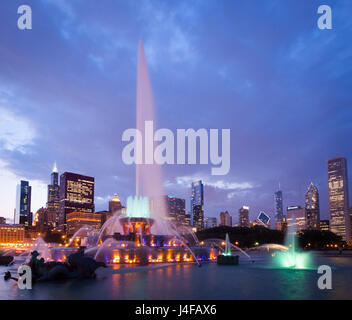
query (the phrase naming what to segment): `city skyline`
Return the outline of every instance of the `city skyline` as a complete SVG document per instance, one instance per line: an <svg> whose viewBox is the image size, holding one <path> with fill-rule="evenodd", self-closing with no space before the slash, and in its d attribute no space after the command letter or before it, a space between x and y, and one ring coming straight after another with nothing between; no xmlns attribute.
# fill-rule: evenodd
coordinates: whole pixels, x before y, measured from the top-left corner
<svg viewBox="0 0 352 320"><path fill-rule="evenodd" d="M41 204L38 209L30 211L34 214L40 209L49 205L49 209L54 209L51 207L59 205L51 202L59 201L55 198L59 196L54 193L53 195L53 187L59 188L58 182L58 178L62 175L58 172L56 160L53 169L51 173L51 178L50 182L47 187L45 198L47 199L46 203ZM280 199L280 205L283 206L283 197L284 191L278 190L273 193L275 200L272 210L269 212L269 216L276 221L278 200L276 199ZM233 224L238 224L239 222L237 215L239 212L235 209L227 208L225 207L218 212L215 212L213 215L204 211L204 218L207 217L219 216L222 211L228 211L233 220ZM114 192L111 198L107 197L104 202L94 211L108 210L110 205L111 200L117 197L119 198L119 192ZM306 191L302 194L302 202L297 204L303 207L308 205L307 201L307 197L309 193L310 194L312 186L317 193L316 187L311 181L308 186ZM180 197L185 200L188 198L192 198L192 184L198 182L191 182L190 194L185 194ZM259 212L250 212L250 221L255 221ZM287 212L287 208L291 206L296 206L293 203L281 208L284 216L285 216ZM14 217L8 216L9 217L4 216L8 221L12 221ZM329 211L327 217L319 218L322 220L330 218L330 213ZM18 187L19 183L16 186L16 200L17 202ZM206 186L206 183L203 183L203 190ZM192 213L190 206L188 211ZM318 205L319 207L319 193L318 196ZM72 173L74 174L81 175L80 173ZM59 189L54 190L58 193ZM204 199L204 204L206 203L206 199ZM66 173L73 174L70 172L64 172ZM343 158L344 157L339 157L336 159ZM334 160L335 158L326 161ZM165 196L171 196L166 194L165 194ZM320 212L318 207L318 214ZM199 182L203 182L201 179ZM276 226L273 225L272 228ZM93 198L96 200L96 197ZM23 182L22 180L19 182Z"/></svg>
<svg viewBox="0 0 352 320"><path fill-rule="evenodd" d="M0 105L1 117L0 162L1 178L0 215L12 220L15 203L15 186L21 180L30 181L32 188L32 207L34 212L46 204L48 177L53 161L57 159L61 172L71 171L95 177L97 184L95 202L97 210L105 209L108 202L116 192L123 202L135 189L134 168L122 165L120 137L124 129L135 126L135 82L138 40L143 39L155 99L158 127L183 128L231 127L231 170L228 176L216 178L209 175L209 166L167 166L163 167L165 193L186 199L186 211L190 211L188 198L192 181L203 180L205 187L205 216L216 216L226 209L236 220L236 212L244 203L249 205L251 221L262 210L274 218L273 193L281 182L285 207L298 204L304 206L304 192L311 181L319 188L321 219L329 218L325 161L341 155L351 160L350 138L351 96L349 71L351 56L343 45L352 30L344 15L349 4L340 0L335 3L334 30L316 33L316 1L307 1L304 6L293 1L272 5L261 3L254 7L246 5L199 3L185 5L184 0L174 4L158 2L142 6L133 1L116 6L112 1L101 11L84 11L72 2L33 2L33 10L41 22L34 20L33 31L22 33L7 26L13 24L10 17L17 12L18 1L1 3L0 18L0 33L7 49L1 52ZM230 26L219 40L210 25L216 28L220 20ZM254 14L258 17L249 21L241 17ZM130 19L137 11L141 21ZM152 18L147 12L158 12L158 18ZM52 11L59 12L54 21L50 15ZM90 21L99 28L92 29L86 21ZM237 27L245 31L246 37L242 37ZM118 19L110 13L118 11ZM298 16L300 25L293 23ZM316 71L316 64L324 66ZM283 14L274 15L278 9Z"/></svg>

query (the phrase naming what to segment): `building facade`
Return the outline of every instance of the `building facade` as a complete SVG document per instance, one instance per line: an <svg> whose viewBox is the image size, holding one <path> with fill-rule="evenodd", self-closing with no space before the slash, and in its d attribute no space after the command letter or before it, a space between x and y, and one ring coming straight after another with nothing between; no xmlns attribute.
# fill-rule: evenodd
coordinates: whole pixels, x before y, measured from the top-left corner
<svg viewBox="0 0 352 320"><path fill-rule="evenodd" d="M188 225L188 222L186 221L185 204L185 200L183 199L168 195L164 195L162 196L155 196L151 198L150 203L150 208L151 212L159 213L159 215L162 210L166 210L165 214L165 218L176 225Z"/></svg>
<svg viewBox="0 0 352 320"><path fill-rule="evenodd" d="M111 215L116 214L121 215L121 211L122 207L121 202L117 194L116 193L110 202L109 200L109 211Z"/></svg>
<svg viewBox="0 0 352 320"><path fill-rule="evenodd" d="M59 215L59 229L63 231L66 230L66 218L67 214L72 212L89 213L94 213L94 177L84 176L79 174L68 172L66 172L60 176L60 192Z"/></svg>
<svg viewBox="0 0 352 320"><path fill-rule="evenodd" d="M200 230L204 228L204 186L202 182L203 181L197 181L193 183L192 184L191 209L191 216L192 214L191 220L192 226L196 228L198 230Z"/></svg>
<svg viewBox="0 0 352 320"><path fill-rule="evenodd" d="M205 227L206 229L213 228L217 227L217 218L215 217L206 217L205 220Z"/></svg>
<svg viewBox="0 0 352 320"><path fill-rule="evenodd" d="M219 216L219 226L227 226L232 227L232 218L230 214L229 215L228 211L224 211L226 212L221 212Z"/></svg>
<svg viewBox="0 0 352 320"><path fill-rule="evenodd" d="M349 208L348 186L347 169L347 162L345 158L341 157L338 158L327 160L328 191L329 197L330 228L329 230L342 237L342 239L349 242L351 238L350 234L351 228Z"/></svg>
<svg viewBox="0 0 352 320"><path fill-rule="evenodd" d="M319 199L319 195L317 187L312 183L309 186L305 196L305 205L307 217L307 229L310 230L319 230L320 228L320 212Z"/></svg>
<svg viewBox="0 0 352 320"><path fill-rule="evenodd" d="M191 226L191 214L189 213L187 214L185 214L185 218L184 223L185 226Z"/></svg>
<svg viewBox="0 0 352 320"><path fill-rule="evenodd" d="M32 224L31 201L31 186L29 186L29 182L27 181L22 181L17 185L16 204L15 224L21 224L27 226L31 226Z"/></svg>
<svg viewBox="0 0 352 320"><path fill-rule="evenodd" d="M274 196L275 206L275 221L277 226L281 226L285 219L283 207L283 195L281 190L280 190L276 192L275 192Z"/></svg>
<svg viewBox="0 0 352 320"><path fill-rule="evenodd" d="M329 220L320 220L320 230L323 231L329 231Z"/></svg>
<svg viewBox="0 0 352 320"><path fill-rule="evenodd" d="M67 231L67 235L71 237L72 236L81 228L84 226L89 226L94 228L98 230L99 229L101 228L101 214L96 213L78 212L69 212L66 216Z"/></svg>
<svg viewBox="0 0 352 320"><path fill-rule="evenodd" d="M302 231L307 229L306 209L301 207L302 206L291 206L287 207L287 225L289 232L294 227L295 231L298 232Z"/></svg>
<svg viewBox="0 0 352 320"><path fill-rule="evenodd" d="M249 212L249 207L247 206L242 206L239 210L239 227L250 227Z"/></svg>
<svg viewBox="0 0 352 320"><path fill-rule="evenodd" d="M11 244L20 244L24 243L25 239L25 227L22 225L15 225L4 224L0 225L0 244L1 246L5 246Z"/></svg>
<svg viewBox="0 0 352 320"><path fill-rule="evenodd" d="M47 207L49 213L47 215L47 224L54 228L57 224L58 226L59 214L60 193L59 180L58 171L55 162L53 170L51 174L51 182L48 186Z"/></svg>

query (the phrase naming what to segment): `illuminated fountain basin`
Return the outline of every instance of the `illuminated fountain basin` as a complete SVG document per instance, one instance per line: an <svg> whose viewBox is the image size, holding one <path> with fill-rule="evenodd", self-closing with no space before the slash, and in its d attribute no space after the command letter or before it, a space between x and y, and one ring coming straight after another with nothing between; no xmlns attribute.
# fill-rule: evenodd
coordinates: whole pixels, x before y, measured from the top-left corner
<svg viewBox="0 0 352 320"><path fill-rule="evenodd" d="M148 197L129 197L127 203L127 216L118 218L118 220L122 228L122 232L116 232L112 234L102 235L101 239L102 243L98 247L86 249L86 253L92 256L99 261L103 261L108 264L116 264L116 263L145 265L151 263L167 263L190 262L210 261L216 259L217 251L215 248L210 248L197 245L190 247L186 240L176 231L170 235L157 235L151 233L151 227L155 220L150 217ZM115 219L114 217L109 219Z"/></svg>
<svg viewBox="0 0 352 320"><path fill-rule="evenodd" d="M226 234L225 247L224 252L218 255L217 260L217 264L222 265L237 265L239 261L239 256L237 255L233 255L231 251L230 242L228 233Z"/></svg>

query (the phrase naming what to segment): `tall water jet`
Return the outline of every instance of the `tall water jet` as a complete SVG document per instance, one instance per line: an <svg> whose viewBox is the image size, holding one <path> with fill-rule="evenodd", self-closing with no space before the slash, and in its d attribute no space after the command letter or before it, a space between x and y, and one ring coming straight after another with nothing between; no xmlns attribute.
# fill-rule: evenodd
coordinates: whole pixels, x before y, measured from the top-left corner
<svg viewBox="0 0 352 320"><path fill-rule="evenodd" d="M237 254L236 256L232 255L231 248L231 244L230 242L228 233L226 233L225 245L225 249L223 253L217 256L217 263L220 265L237 265L239 261L239 257Z"/></svg>
<svg viewBox="0 0 352 320"><path fill-rule="evenodd" d="M154 110L154 102L150 80L142 41L139 42L138 59L137 82L136 124L136 127L144 138L144 143L139 139L136 140L136 197L142 196L145 197L159 196L164 194L163 190L162 171L161 166L154 163L154 146L146 143L148 141L153 141L153 131L145 130L145 121L153 121L154 126L156 126L156 122ZM152 212L150 217L156 220L153 230L158 234L166 233L160 222L165 216L166 208L161 208L160 212ZM142 156L145 155L145 159L142 158L142 164L137 161L138 156L144 157ZM143 144L144 146L144 153L143 150Z"/></svg>
<svg viewBox="0 0 352 320"><path fill-rule="evenodd" d="M311 263L311 258L309 253L305 252L301 252L297 250L296 228L295 226L296 224L293 216L292 222L287 231L285 239L285 245L289 250L277 252L274 256L274 262L275 266L282 268L301 269L306 269L310 267Z"/></svg>
<svg viewBox="0 0 352 320"><path fill-rule="evenodd" d="M229 237L228 233L226 233L225 245L225 249L223 255L227 256L231 256L231 251Z"/></svg>

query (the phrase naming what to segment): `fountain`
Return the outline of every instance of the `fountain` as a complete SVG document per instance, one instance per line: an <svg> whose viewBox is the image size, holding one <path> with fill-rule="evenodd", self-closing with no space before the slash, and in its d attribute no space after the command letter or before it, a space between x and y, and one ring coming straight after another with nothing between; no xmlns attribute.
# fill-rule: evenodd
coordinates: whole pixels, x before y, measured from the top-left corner
<svg viewBox="0 0 352 320"><path fill-rule="evenodd" d="M201 247L195 235L191 233L195 246L191 247L172 224L165 217L165 208L163 202L156 212L150 210L149 197L163 195L161 166L156 164L141 164L136 162L136 195L127 197L127 211L126 216L114 215L102 226L97 239L95 247L88 247L85 252L99 261L110 263L132 263L144 265L149 263L172 262L198 262L210 259L210 248ZM149 133L144 131L146 121L155 121L153 96L142 42L140 42L138 54L136 128L145 135ZM140 155L142 148L142 142L137 139L135 153Z"/></svg>
<svg viewBox="0 0 352 320"><path fill-rule="evenodd" d="M239 256L237 254L236 256L232 255L230 244L229 236L228 233L226 233L225 248L224 252L218 255L217 259L217 263L220 265L238 265L239 260Z"/></svg>
<svg viewBox="0 0 352 320"><path fill-rule="evenodd" d="M285 241L285 245L287 249L277 252L273 254L274 264L277 267L281 268L300 269L308 269L311 264L311 259L310 254L306 252L302 252L297 250L296 241L296 235L295 220L293 217L292 222L286 234Z"/></svg>
<svg viewBox="0 0 352 320"><path fill-rule="evenodd" d="M201 246L195 234L189 228L183 227L179 229L165 218L165 204L161 203L157 210L150 211L150 197L163 195L161 166L157 164L142 164L136 163L136 195L127 197L127 210L126 215L120 215L118 211L104 223L100 230L95 230L88 226L83 226L73 236L69 244L63 248L48 248L40 243L34 247L45 259L65 262L79 244L84 244L85 254L101 262L109 264L136 264L145 265L149 263L167 263L190 262L200 265L200 261L215 260L218 249ZM144 133L144 125L145 121L155 121L152 91L142 43L140 41L138 56L136 126L139 131ZM142 145L137 138L135 154L141 153Z"/></svg>

